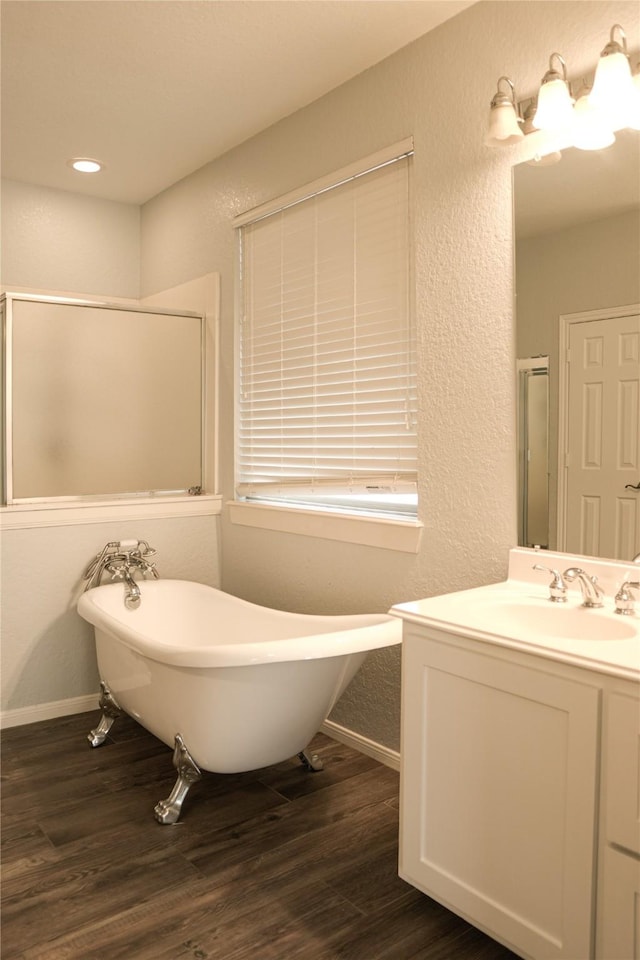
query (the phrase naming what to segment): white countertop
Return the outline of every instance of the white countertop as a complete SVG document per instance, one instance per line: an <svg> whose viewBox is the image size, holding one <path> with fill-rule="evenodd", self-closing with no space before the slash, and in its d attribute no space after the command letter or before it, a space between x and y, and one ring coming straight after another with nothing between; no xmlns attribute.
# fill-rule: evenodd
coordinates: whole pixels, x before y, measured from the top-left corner
<svg viewBox="0 0 640 960"><path fill-rule="evenodd" d="M395 605L390 612L404 620L432 627L446 633L467 636L481 641L515 649L620 677L640 681L640 597L633 616L616 615L613 597L624 578L639 580L640 568L628 564L515 548L510 552L509 579L500 583ZM603 608L588 609L582 606L582 598L577 582L570 586L567 603L558 604L549 602L548 575L529 570L535 562L562 569L577 564L591 574L595 573L606 592Z"/></svg>

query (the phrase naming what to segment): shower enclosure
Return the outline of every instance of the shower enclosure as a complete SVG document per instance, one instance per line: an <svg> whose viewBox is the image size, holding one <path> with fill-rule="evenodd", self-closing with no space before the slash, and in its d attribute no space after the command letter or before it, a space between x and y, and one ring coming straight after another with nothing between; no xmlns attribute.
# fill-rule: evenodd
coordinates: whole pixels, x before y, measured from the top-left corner
<svg viewBox="0 0 640 960"><path fill-rule="evenodd" d="M203 488L203 456L205 324L203 317L194 313L152 309L94 300L7 293L2 298L4 340L3 375L3 502L7 504L196 493Z"/></svg>

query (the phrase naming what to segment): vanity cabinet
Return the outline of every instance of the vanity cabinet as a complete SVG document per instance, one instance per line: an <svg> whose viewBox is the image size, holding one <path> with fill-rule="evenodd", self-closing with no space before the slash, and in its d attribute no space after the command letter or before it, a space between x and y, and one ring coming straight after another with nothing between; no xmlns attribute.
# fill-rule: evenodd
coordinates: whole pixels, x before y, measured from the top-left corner
<svg viewBox="0 0 640 960"><path fill-rule="evenodd" d="M596 889L599 794L600 722L604 691L599 674L499 645L481 642L406 620L403 637L401 820L399 873L403 878L529 960L587 960L594 957L594 909ZM619 901L616 888L628 890L627 864L620 865L618 848L611 847L609 897L621 913L632 906ZM619 776L625 761L612 752L611 776ZM611 937L620 937L620 919L611 915ZM610 714L611 739L615 739L615 706ZM617 823L617 812L610 806L612 819ZM634 800L637 815L637 778Z"/></svg>

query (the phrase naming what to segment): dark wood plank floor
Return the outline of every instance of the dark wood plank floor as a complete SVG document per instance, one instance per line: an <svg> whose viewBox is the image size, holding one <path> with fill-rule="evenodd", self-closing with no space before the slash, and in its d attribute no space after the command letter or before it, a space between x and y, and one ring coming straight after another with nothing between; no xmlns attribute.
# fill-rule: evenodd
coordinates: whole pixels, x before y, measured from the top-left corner
<svg viewBox="0 0 640 960"><path fill-rule="evenodd" d="M161 827L152 816L155 803L169 794L175 779L170 750L129 718L119 718L104 746L91 750L85 737L99 715L83 714L6 730L2 737L3 807L2 960L300 960L515 960L515 955L397 878L398 775L391 770L320 734L312 744L326 764L323 772L310 774L295 760L245 775L207 775L191 789L177 825Z"/></svg>

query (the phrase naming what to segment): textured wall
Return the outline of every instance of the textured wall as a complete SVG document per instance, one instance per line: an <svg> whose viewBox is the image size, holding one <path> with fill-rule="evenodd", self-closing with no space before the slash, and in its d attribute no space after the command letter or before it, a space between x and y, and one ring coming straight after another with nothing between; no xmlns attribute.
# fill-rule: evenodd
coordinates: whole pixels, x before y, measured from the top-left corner
<svg viewBox="0 0 640 960"><path fill-rule="evenodd" d="M371 153L406 136L414 135L415 151L412 209L415 244L415 287L419 345L419 469L420 513L426 527L418 556L223 524L223 588L252 600L305 612L385 610L391 603L497 580L505 574L508 548L516 542L516 507L511 166L517 153L488 149L483 144L488 108L499 75L510 73L522 97L533 94L554 50L563 52L573 76L593 66L614 22L622 22L637 47L638 5L626 2L481 2L375 67L195 173L145 205L142 214L142 287L145 294L215 268L222 277L221 455L224 494L233 497L234 255L232 216ZM335 710L333 720L392 747L399 745L399 664L396 650L372 657Z"/></svg>
<svg viewBox="0 0 640 960"><path fill-rule="evenodd" d="M28 287L51 291L61 291L136 299L139 295L140 208L134 205L103 200L59 190L8 180L2 180L2 257L1 282L5 289Z"/></svg>
<svg viewBox="0 0 640 960"><path fill-rule="evenodd" d="M218 565L217 517L189 518L101 523L4 531L2 537L2 600L1 699L3 712L97 693L98 681L92 627L79 617L75 610L82 573L88 563L108 541L131 538L145 539L159 552L155 559L161 576L195 580L219 586Z"/></svg>

